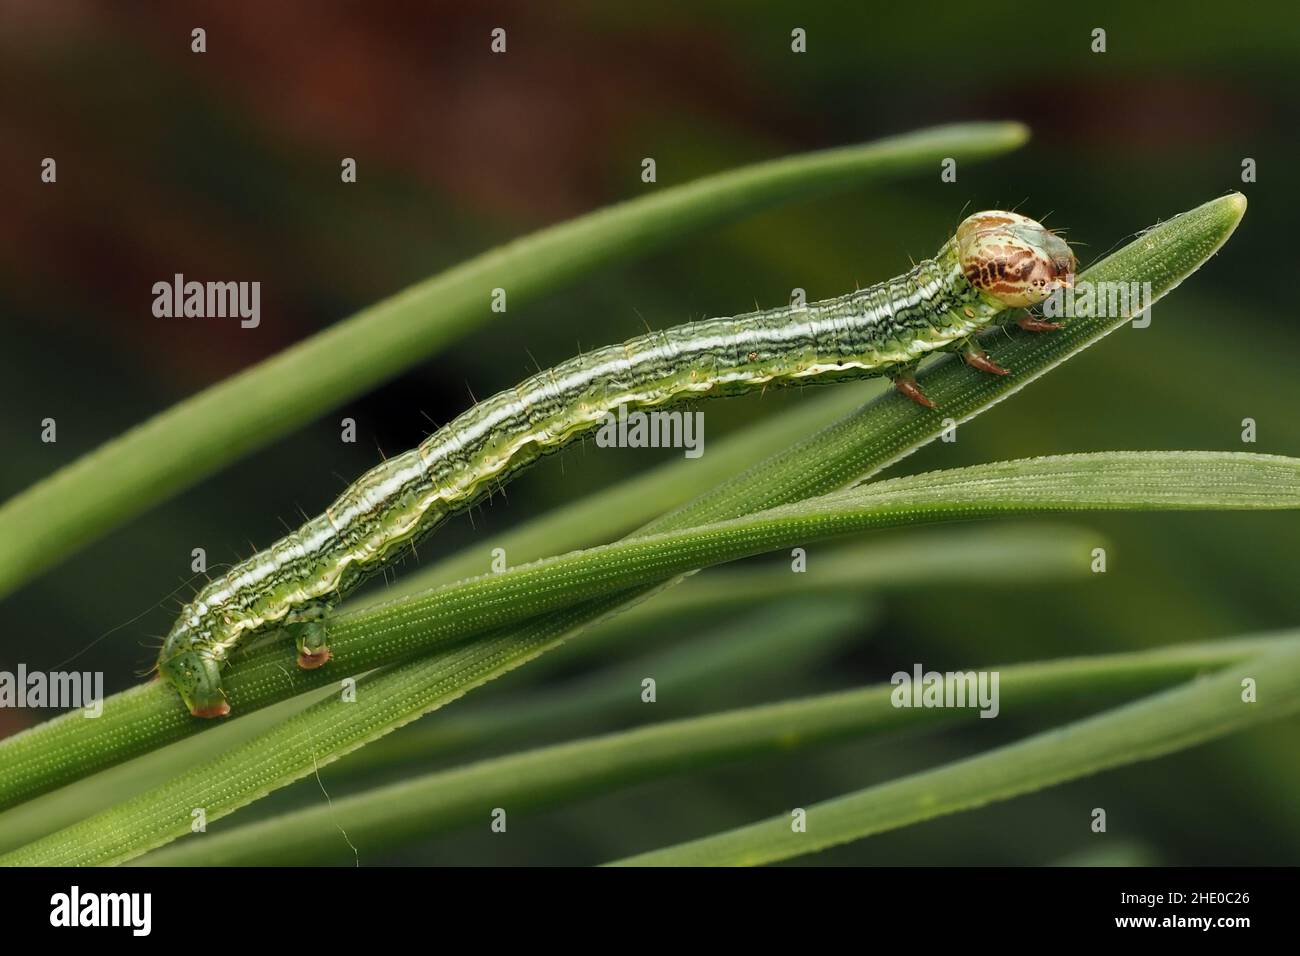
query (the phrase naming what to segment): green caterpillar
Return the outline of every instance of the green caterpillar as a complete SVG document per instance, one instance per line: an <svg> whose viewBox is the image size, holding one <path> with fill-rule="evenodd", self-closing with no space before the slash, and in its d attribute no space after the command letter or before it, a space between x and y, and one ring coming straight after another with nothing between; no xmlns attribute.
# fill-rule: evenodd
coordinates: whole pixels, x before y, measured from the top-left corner
<svg viewBox="0 0 1300 956"><path fill-rule="evenodd" d="M914 369L932 351L958 350L973 368L1005 375L970 338L1009 309L1031 307L1072 282L1077 261L1066 242L1034 220L1011 212L987 211L967 217L934 258L921 261L904 275L849 294L796 308L789 307L691 323L645 335L568 360L474 406L409 451L372 468L317 517L204 587L184 608L164 642L157 665L196 717L219 717L230 713L220 675L231 652L245 639L274 626L294 632L300 668L318 668L330 660L323 614L365 579L390 565L449 515L465 509L527 465L597 427L612 409L662 406L695 397L734 395L771 384L822 383L887 374L900 392L921 405L934 407L915 382ZM1029 331L1046 331L1059 326L1023 314L1018 324Z"/></svg>

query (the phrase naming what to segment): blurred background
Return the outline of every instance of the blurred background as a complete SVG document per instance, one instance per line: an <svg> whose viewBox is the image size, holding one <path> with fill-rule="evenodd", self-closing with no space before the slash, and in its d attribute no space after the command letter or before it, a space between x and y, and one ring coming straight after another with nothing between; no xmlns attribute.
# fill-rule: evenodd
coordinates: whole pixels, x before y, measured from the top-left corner
<svg viewBox="0 0 1300 956"><path fill-rule="evenodd" d="M1243 225L1221 254L1155 310L1149 329L1126 328L967 426L956 443L933 443L893 473L1043 454L1116 449L1221 449L1300 455L1300 332L1294 300L1299 19L1294 3L1210 11L1146 4L1085 12L893 5L598 3L0 3L0 500L158 411L405 286L500 242L624 198L752 161L966 119L1021 119L1034 131L1029 146L991 162L961 166L955 186L936 174L781 207L515 309L399 379L162 504L0 601L0 669L50 669L110 627L146 613L77 660L120 691L151 665L197 542L215 563L242 558L322 506L383 454L406 450L469 403L587 347L696 318L782 304L796 286L816 300L895 274L936 249L967 209L1009 205L1065 228L1087 264L1150 224L1236 188L1251 202ZM1297 514L1225 514L1087 516L1079 525L1109 546L1109 573L1084 578L894 592L810 617L791 604L787 645L693 679L691 693L657 716L679 715L883 680L918 661L939 670L1142 648L1300 625ZM1300 856L1300 721L1290 720L1168 757L809 857L802 864L1035 864L1095 860L1168 864L1294 864ZM661 781L512 824L508 842L477 831L419 844L365 862L588 864L723 829L1018 738L1043 725L1011 715L896 743L844 745ZM423 562L680 454L585 448L547 460L421 548ZM605 670L742 636L743 618L643 630L536 678L502 681L416 725L596 693ZM151 284L174 275L261 281L262 325L153 318ZM611 707L539 722L415 766L632 725L643 711ZM709 405L709 441L809 397L794 391ZM235 820L323 800L315 780L280 793ZM1093 806L1109 810L1105 848L1087 828ZM1 710L0 735L40 712ZM358 443L338 442L339 416L358 420ZM44 156L58 158L58 185L39 182ZM358 183L339 183L343 156L358 159ZM490 54L489 31L507 29L508 54ZM40 442L42 418L58 420L58 444ZM657 159L658 184L640 182L644 156ZM189 52L193 27L207 29L207 53ZM1107 30L1107 53L1089 51L1094 27ZM793 28L807 30L807 53L791 53ZM1258 441L1242 445L1242 419L1257 421ZM1242 184L1244 158L1257 161L1258 182ZM340 773L331 794L359 782ZM1097 706L1080 698L1061 717Z"/></svg>

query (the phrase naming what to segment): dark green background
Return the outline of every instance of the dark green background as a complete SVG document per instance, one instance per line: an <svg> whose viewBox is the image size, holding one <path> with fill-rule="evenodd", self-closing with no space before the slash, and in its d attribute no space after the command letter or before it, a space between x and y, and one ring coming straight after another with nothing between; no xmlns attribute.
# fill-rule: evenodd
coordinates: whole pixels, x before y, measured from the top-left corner
<svg viewBox="0 0 1300 956"><path fill-rule="evenodd" d="M401 379L223 472L116 531L0 603L0 668L51 668L109 627L151 609L79 659L119 691L150 665L195 545L221 563L267 544L385 454L406 449L467 404L583 347L620 340L645 328L782 303L796 285L821 298L894 274L934 250L969 209L1009 205L1065 228L1086 264L1153 222L1236 188L1249 197L1247 219L1224 251L1155 310L1151 328L1124 330L902 466L918 470L1045 453L1118 449L1225 449L1300 455L1295 219L1297 19L1294 5L1225 5L1219 11L1150 4L1062 13L1058 5L805 5L753 2L710 6L516 3L471 12L469 4L32 4L0 14L0 235L0 498L8 496L149 415L394 291L496 243L604 204L753 160L964 119L1022 119L1035 133L1027 148L991 163L960 167L956 185L931 175L771 211L506 314ZM888 601L881 621L811 673L701 696L685 712L878 680L916 661L941 669L1153 646L1300 625L1296 554L1300 515L1227 514L1088 517L1111 545L1109 574L1075 584L921 593ZM1100 851L1156 863L1295 863L1300 845L1300 724L1291 720L1170 757L839 849L813 862L1040 864ZM541 863L598 861L755 819L1010 739L1042 725L1006 717L892 746L850 746L670 781L513 824L509 841L474 833L390 857L407 861ZM545 462L422 549L424 561L665 458L653 453L598 454L589 446ZM232 321L154 319L150 286L173 275L262 281L262 327L244 332ZM802 397L794 392L708 406L710 441ZM278 796L281 808L322 800L315 782ZM359 421L359 443L340 445L336 420L346 413ZM339 184L340 157L359 160L359 184ZM488 30L508 29L508 55L489 54ZM38 182L43 156L58 159L58 186ZM1108 808L1108 836L1090 834L1088 813ZM191 27L207 28L209 53L189 53ZM39 442L39 421L57 418L59 443ZM657 159L658 186L640 183L643 156ZM31 712L0 712L0 732L17 729ZM808 53L790 53L790 29L808 30ZM1089 52L1091 28L1107 29L1108 53ZM1259 182L1241 183L1242 158L1257 160ZM1258 422L1257 444L1240 442L1244 417Z"/></svg>

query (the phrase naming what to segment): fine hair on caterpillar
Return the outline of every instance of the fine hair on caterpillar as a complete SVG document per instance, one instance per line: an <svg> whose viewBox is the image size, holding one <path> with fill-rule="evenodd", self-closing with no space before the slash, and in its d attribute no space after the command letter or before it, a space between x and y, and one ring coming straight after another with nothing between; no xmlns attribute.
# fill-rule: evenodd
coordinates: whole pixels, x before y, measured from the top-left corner
<svg viewBox="0 0 1300 956"><path fill-rule="evenodd" d="M365 579L391 566L450 515L465 510L534 461L597 429L611 411L662 407L696 398L734 395L774 385L830 383L886 375L903 396L929 409L934 407L915 382L915 367L932 352L953 351L981 373L1006 374L974 341L976 333L1009 320L1008 311L1039 305L1058 289L1071 287L1077 262L1066 241L1036 221L1016 213L993 210L969 215L933 258L920 261L901 276L828 300L694 322L656 331L567 360L471 407L413 448L370 469L315 518L208 583L186 604L165 640L157 662L160 675L172 683L194 716L219 717L230 712L220 675L232 651L255 634L282 627L294 635L300 668L318 668L331 661L324 616ZM1060 326L1023 314L1016 323L1029 332L1047 332Z"/></svg>

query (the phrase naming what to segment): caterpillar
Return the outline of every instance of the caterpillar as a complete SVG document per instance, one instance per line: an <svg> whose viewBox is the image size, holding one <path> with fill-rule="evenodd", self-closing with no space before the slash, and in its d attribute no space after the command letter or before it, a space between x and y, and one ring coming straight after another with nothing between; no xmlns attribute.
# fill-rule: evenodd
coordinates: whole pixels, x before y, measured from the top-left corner
<svg viewBox="0 0 1300 956"><path fill-rule="evenodd" d="M608 413L624 405L644 409L696 398L738 394L769 385L830 382L885 375L904 396L923 406L935 407L916 382L915 368L935 351L959 351L970 366L990 374L1007 374L975 344L972 335L995 324L1005 311L1030 307L1072 284L1077 260L1066 242L1041 224L1017 213L987 210L967 217L934 257L918 262L906 274L839 297L805 305L704 320L653 332L570 359L468 409L412 449L369 470L314 519L207 584L186 604L164 641L156 666L196 717L222 717L231 711L220 678L231 652L252 635L282 627L294 636L300 668L318 668L331 659L323 620L329 609L367 578L390 566L447 517L470 506L530 463L596 428ZM1060 327L1025 313L1016 322L1027 331L1046 332Z"/></svg>

